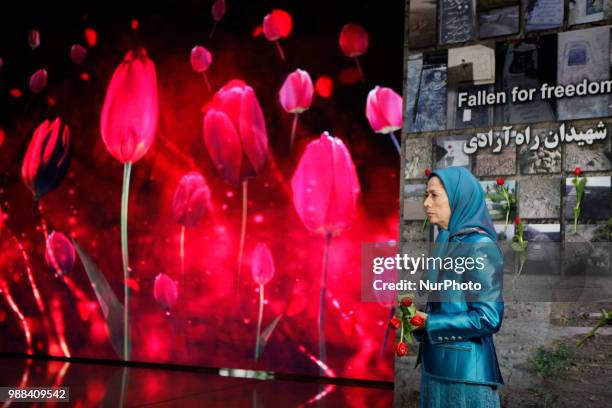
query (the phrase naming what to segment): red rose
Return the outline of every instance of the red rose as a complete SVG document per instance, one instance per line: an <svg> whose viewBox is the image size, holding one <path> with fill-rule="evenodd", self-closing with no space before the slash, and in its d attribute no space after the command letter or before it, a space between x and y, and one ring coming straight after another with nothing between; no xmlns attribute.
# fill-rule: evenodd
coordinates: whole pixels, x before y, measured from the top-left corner
<svg viewBox="0 0 612 408"><path fill-rule="evenodd" d="M429 176L431 173L431 171L429 167L428 166L425 170L425 173L426 177L430 177Z"/></svg>
<svg viewBox="0 0 612 408"><path fill-rule="evenodd" d="M582 175L582 171L580 167L575 167L574 171L574 175L577 177Z"/></svg>
<svg viewBox="0 0 612 408"><path fill-rule="evenodd" d="M395 330L399 329L401 322L398 318L394 316L389 322L389 326L395 329Z"/></svg>
<svg viewBox="0 0 612 408"><path fill-rule="evenodd" d="M395 350L397 355L400 356L404 356L408 354L408 347L406 343L404 342L400 342L395 345Z"/></svg>
<svg viewBox="0 0 612 408"><path fill-rule="evenodd" d="M401 299L401 305L406 307L410 307L411 306L413 302L410 296L406 296Z"/></svg>
<svg viewBox="0 0 612 408"><path fill-rule="evenodd" d="M424 319L420 315L416 315L410 319L410 323L414 326L420 327L421 326L425 323Z"/></svg>
<svg viewBox="0 0 612 408"><path fill-rule="evenodd" d="M498 184L496 185L503 186L505 184L505 180L502 178L497 178L496 183Z"/></svg>
<svg viewBox="0 0 612 408"><path fill-rule="evenodd" d="M517 225L521 224L521 220L519 216L518 215L515 217L514 224Z"/></svg>

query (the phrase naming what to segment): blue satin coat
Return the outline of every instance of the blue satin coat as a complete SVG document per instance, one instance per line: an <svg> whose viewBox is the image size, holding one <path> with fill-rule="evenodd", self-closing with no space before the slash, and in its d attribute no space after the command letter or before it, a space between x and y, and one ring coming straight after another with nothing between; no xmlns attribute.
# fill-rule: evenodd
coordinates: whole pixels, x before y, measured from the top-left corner
<svg viewBox="0 0 612 408"><path fill-rule="evenodd" d="M472 230L466 233L460 233L451 237L450 242L479 243L492 243L484 245L466 245L467 250L487 252L469 254L473 257L486 256L485 268L479 272L479 281L488 292L485 301L428 302L425 312L429 314L424 329L413 332L420 343L416 367L422 362L425 373L441 379L471 383L495 385L504 383L499 367L492 335L500 329L503 320L504 304L502 299L503 257L500 251L489 236ZM450 270L442 273L455 273ZM437 281L444 280L442 275ZM487 301L490 299L497 299L497 301Z"/></svg>

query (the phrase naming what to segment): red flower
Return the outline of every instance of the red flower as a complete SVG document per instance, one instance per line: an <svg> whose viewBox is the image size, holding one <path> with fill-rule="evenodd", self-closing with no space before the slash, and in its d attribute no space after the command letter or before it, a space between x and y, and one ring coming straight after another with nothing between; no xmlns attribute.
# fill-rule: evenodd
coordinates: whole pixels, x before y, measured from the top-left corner
<svg viewBox="0 0 612 408"><path fill-rule="evenodd" d="M76 256L75 249L71 242L63 233L54 231L50 234L46 243L45 259L48 266L55 274L62 275L68 274L72 271Z"/></svg>
<svg viewBox="0 0 612 408"><path fill-rule="evenodd" d="M502 186L505 184L505 180L502 178L497 178L496 181L497 185Z"/></svg>
<svg viewBox="0 0 612 408"><path fill-rule="evenodd" d="M210 191L204 178L198 171L193 171L184 175L181 179L174 195L172 207L173 215L176 222L187 227L192 227L196 225L201 218L207 211L211 207L210 202Z"/></svg>
<svg viewBox="0 0 612 408"><path fill-rule="evenodd" d="M241 80L232 80L216 92L211 103L206 107L203 125L205 145L218 171L225 180L234 184L238 184L260 173L266 164L268 153L268 138L262 110L253 89Z"/></svg>
<svg viewBox="0 0 612 408"><path fill-rule="evenodd" d="M429 176L431 173L431 171L429 167L428 166L425 170L425 173L426 177L430 177Z"/></svg>
<svg viewBox="0 0 612 408"><path fill-rule="evenodd" d="M82 45L78 44L74 44L71 48L70 53L71 59L74 63L79 65L83 63L85 60L87 55L87 51L86 50Z"/></svg>
<svg viewBox="0 0 612 408"><path fill-rule="evenodd" d="M204 72L208 69L212 62L212 56L210 52L206 48L202 46L195 46L191 52L190 60L192 68L195 72L200 73Z"/></svg>
<svg viewBox="0 0 612 408"><path fill-rule="evenodd" d="M393 316L393 317L389 322L389 326L396 330L400 328L401 322L402 321L395 316Z"/></svg>
<svg viewBox="0 0 612 408"><path fill-rule="evenodd" d="M156 277L154 283L154 298L160 305L164 310L168 311L173 308L176 303L178 295L178 291L176 283L165 274L159 273Z"/></svg>
<svg viewBox="0 0 612 408"><path fill-rule="evenodd" d="M395 131L401 128L402 122L402 97L390 88L377 86L369 92L366 103L366 116L373 130L377 133L387 134Z"/></svg>
<svg viewBox="0 0 612 408"><path fill-rule="evenodd" d="M289 113L301 113L310 108L312 102L313 92L313 84L310 75L306 71L299 69L288 75L279 92L279 96L280 102L284 110Z"/></svg>
<svg viewBox="0 0 612 408"><path fill-rule="evenodd" d="M349 23L342 27L340 35L339 42L340 47L345 55L349 57L356 57L362 55L367 50L369 43L369 35L359 24Z"/></svg>
<svg viewBox="0 0 612 408"><path fill-rule="evenodd" d="M157 80L155 66L143 48L136 54L130 51L126 54L124 61L118 66L112 77L107 90L102 111L100 124L103 141L108 151L118 160L123 163L129 162L134 163L145 155L153 143L157 125L158 113L158 101Z"/></svg>
<svg viewBox="0 0 612 408"><path fill-rule="evenodd" d="M396 354L399 356L406 356L408 353L408 347L406 343L402 341L396 344L395 347Z"/></svg>
<svg viewBox="0 0 612 408"><path fill-rule="evenodd" d="M521 224L521 220L519 216L516 216L514 222L515 225L517 225Z"/></svg>
<svg viewBox="0 0 612 408"><path fill-rule="evenodd" d="M263 22L263 31L267 40L271 41L275 41L280 38L284 38L289 36L292 30L292 19L290 14L283 10L275 9L264 17Z"/></svg>
<svg viewBox="0 0 612 408"><path fill-rule="evenodd" d="M212 6L211 9L211 14L214 21L217 22L221 20L225 14L226 13L226 9L225 0L216 0Z"/></svg>
<svg viewBox="0 0 612 408"><path fill-rule="evenodd" d="M581 176L582 175L582 171L580 167L575 167L574 171L574 175L577 177Z"/></svg>
<svg viewBox="0 0 612 408"><path fill-rule="evenodd" d="M413 316L410 320L410 323L414 326L420 327L421 326L425 323L424 318L419 315L415 315L417 316Z"/></svg>
<svg viewBox="0 0 612 408"><path fill-rule="evenodd" d="M34 195L36 200L45 194L56 188L63 180L68 170L70 159L70 133L67 125L62 128L61 120L58 116L51 125L47 119L38 126L31 140L25 155L22 166L22 178L27 187L31 190Z"/></svg>
<svg viewBox="0 0 612 408"><path fill-rule="evenodd" d="M354 163L347 148L340 139L332 136L327 132L323 132L319 139L314 140L308 144L301 158L291 181L295 209L306 228L311 232L325 234L339 234L350 226L356 209L357 198L360 192L360 187Z"/></svg>
<svg viewBox="0 0 612 408"><path fill-rule="evenodd" d="M401 305L405 307L409 307L412 305L413 301L411 297L410 296L406 296L401 299Z"/></svg>
<svg viewBox="0 0 612 408"><path fill-rule="evenodd" d="M257 284L266 285L273 277L275 273L275 268L273 256L267 244L259 242L253 251L252 256L252 265L251 270L253 279Z"/></svg>
<svg viewBox="0 0 612 408"><path fill-rule="evenodd" d="M47 84L47 80L48 76L46 69L39 69L31 75L29 82L30 90L34 93L39 93L43 91Z"/></svg>

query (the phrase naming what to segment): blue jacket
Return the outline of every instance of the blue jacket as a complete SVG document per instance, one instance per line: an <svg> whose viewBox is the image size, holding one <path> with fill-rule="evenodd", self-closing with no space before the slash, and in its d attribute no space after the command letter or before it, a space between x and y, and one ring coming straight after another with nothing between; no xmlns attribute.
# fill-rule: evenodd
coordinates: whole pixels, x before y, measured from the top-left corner
<svg viewBox="0 0 612 408"><path fill-rule="evenodd" d="M425 373L441 379L471 383L495 385L504 383L499 367L492 335L500 329L503 320L504 306L502 295L503 268L504 262L501 252L489 236L472 230L465 233L460 232L450 238L449 242L478 243L487 243L478 249L478 245L465 245L473 258L485 256L484 269L478 272L478 280L483 286L483 291L487 291L485 301L428 302L425 311L429 315L424 329L413 332L420 343L416 367L422 362ZM441 271L442 274L455 273L452 271ZM444 280L442 275L437 281ZM487 301L490 299L497 299L497 301Z"/></svg>

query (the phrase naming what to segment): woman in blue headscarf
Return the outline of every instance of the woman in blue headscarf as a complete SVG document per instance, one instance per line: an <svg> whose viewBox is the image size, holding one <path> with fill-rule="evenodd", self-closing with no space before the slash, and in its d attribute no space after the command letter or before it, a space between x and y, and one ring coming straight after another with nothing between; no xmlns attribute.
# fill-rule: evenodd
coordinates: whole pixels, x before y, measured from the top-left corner
<svg viewBox="0 0 612 408"><path fill-rule="evenodd" d="M485 195L479 181L464 167L451 167L431 172L428 180L425 207L429 221L439 227L434 255L443 258L458 248L461 255L482 260L483 268L471 273L461 273L451 270L427 270L427 280L437 282L449 278L459 282L471 279L481 284L482 288L477 294L464 292L449 295L452 300L431 301L431 293L424 313L416 312L426 321L420 330L413 332L420 343L416 366L421 363L420 407L451 408L500 407L498 388L503 382L498 363L492 335L500 329L502 323L504 308L502 297L503 257L497 245L497 236L485 203Z"/></svg>

